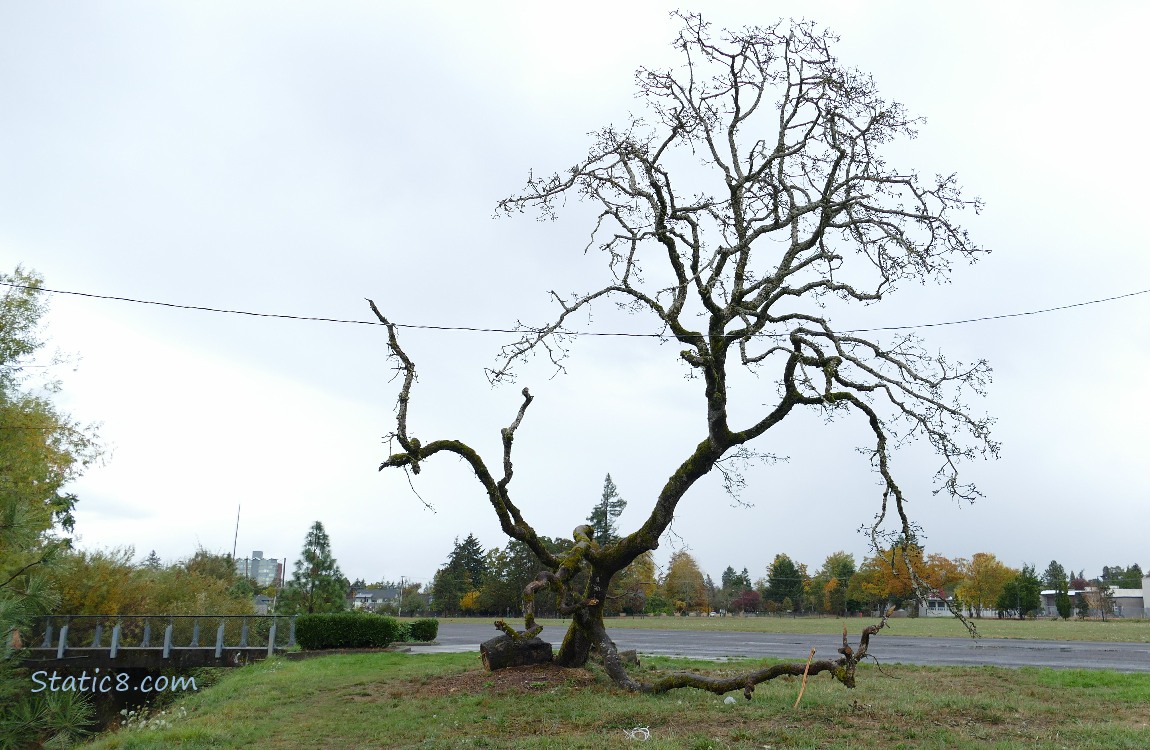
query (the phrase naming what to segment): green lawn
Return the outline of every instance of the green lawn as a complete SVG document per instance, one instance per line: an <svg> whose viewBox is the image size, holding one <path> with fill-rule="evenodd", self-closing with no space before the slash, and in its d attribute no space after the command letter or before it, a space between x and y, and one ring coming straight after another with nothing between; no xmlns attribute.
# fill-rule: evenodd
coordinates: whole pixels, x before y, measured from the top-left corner
<svg viewBox="0 0 1150 750"><path fill-rule="evenodd" d="M765 616L761 617L620 617L607 619L608 628L648 628L702 631L730 631L798 634L840 634L845 625L855 637L865 626L874 622L874 618L792 617ZM1093 620L1003 620L985 618L972 620L981 636L991 638L1006 638L1150 643L1150 619ZM890 630L883 632L903 636L948 637L966 637L967 632L960 622L950 617L926 618L894 618L889 621ZM538 620L546 627L566 629L566 620ZM491 618L443 618L440 622L470 622L485 621Z"/></svg>
<svg viewBox="0 0 1150 750"><path fill-rule="evenodd" d="M614 688L599 670L564 670L540 667L487 673L480 668L477 654L375 654L330 656L298 661L276 659L228 672L219 684L185 697L170 712L187 709L168 729L122 731L105 735L87 748L264 748L271 750L383 748L650 748L726 749L801 748L1106 748L1146 748L1150 743L1150 675L1106 672L984 668L860 667L858 687L852 691L822 676L811 679L798 710L793 707L800 685L796 678L759 685L751 702L739 697L732 705L709 693L685 689L658 696L625 693ZM740 669L763 662L715 663L648 658L639 673L682 668ZM651 739L638 745L626 735L645 726Z"/></svg>

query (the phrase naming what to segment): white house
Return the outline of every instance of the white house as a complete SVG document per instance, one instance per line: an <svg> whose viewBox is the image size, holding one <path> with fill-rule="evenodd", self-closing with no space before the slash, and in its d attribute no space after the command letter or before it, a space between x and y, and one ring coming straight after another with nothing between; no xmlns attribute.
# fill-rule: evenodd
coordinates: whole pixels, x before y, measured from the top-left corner
<svg viewBox="0 0 1150 750"><path fill-rule="evenodd" d="M393 587L384 589L355 589L352 604L355 609L364 609L368 611L374 611L387 604L399 604L399 589Z"/></svg>
<svg viewBox="0 0 1150 750"><path fill-rule="evenodd" d="M948 600L953 600L953 597L948 597L944 599L940 592L933 592L925 602L920 602L918 606L918 613L920 617L947 616L953 616L947 604Z"/></svg>

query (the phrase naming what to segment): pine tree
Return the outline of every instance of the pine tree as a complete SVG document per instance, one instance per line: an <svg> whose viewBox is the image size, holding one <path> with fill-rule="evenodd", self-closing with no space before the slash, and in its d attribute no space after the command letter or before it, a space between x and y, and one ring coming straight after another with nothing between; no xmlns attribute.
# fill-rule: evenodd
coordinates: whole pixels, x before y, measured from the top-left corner
<svg viewBox="0 0 1150 750"><path fill-rule="evenodd" d="M152 550L144 560L142 564L143 567L150 570L159 570L163 568L163 564L161 559L158 555L155 550Z"/></svg>
<svg viewBox="0 0 1150 750"><path fill-rule="evenodd" d="M600 501L595 505L591 513L587 518L587 522L594 528L593 538L601 547L619 539L616 524L616 520L626 507L626 501L618 495L617 488L608 472L606 476Z"/></svg>
<svg viewBox="0 0 1150 750"><path fill-rule="evenodd" d="M1068 620L1072 611L1072 604L1069 594L1069 580L1067 572L1061 564L1052 559L1043 576L1042 583L1055 591L1054 603L1059 616Z"/></svg>
<svg viewBox="0 0 1150 750"><path fill-rule="evenodd" d="M1064 590L1068 587L1069 580L1066 572L1063 566L1055 560L1052 560L1047 567L1042 578L1042 583L1046 586L1057 591L1061 589Z"/></svg>
<svg viewBox="0 0 1150 750"><path fill-rule="evenodd" d="M1056 610L1059 616L1064 619L1069 619L1072 611L1072 603L1068 591L1064 589L1056 591L1055 598L1054 598Z"/></svg>
<svg viewBox="0 0 1150 750"><path fill-rule="evenodd" d="M465 571L469 580L472 590L480 588L486 576L487 569L484 549L473 534L469 534L462 542L457 542L449 558L448 567Z"/></svg>
<svg viewBox="0 0 1150 750"><path fill-rule="evenodd" d="M724 589L730 590L733 586L733 582L737 574L736 573L732 566L728 566L723 572L721 578L721 584Z"/></svg>
<svg viewBox="0 0 1150 750"><path fill-rule="evenodd" d="M291 582L285 588L280 598L284 611L313 613L336 612L346 609L349 583L340 570L331 553L329 538L321 522L316 521L307 534L300 558L295 563Z"/></svg>
<svg viewBox="0 0 1150 750"><path fill-rule="evenodd" d="M460 611L463 598L472 592L481 590L488 575L485 551L473 534L469 534L461 543L457 537L446 564L436 572L432 584L433 609L437 612L447 614Z"/></svg>
<svg viewBox="0 0 1150 750"><path fill-rule="evenodd" d="M767 582L767 599L783 604L783 611L792 611L794 603L802 601L804 577L798 566L785 554L780 553L775 558L768 570Z"/></svg>

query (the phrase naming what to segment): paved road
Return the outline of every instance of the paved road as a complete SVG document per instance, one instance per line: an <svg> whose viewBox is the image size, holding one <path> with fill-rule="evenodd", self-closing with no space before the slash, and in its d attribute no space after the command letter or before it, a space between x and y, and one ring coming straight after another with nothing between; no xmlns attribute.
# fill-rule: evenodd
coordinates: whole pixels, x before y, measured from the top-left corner
<svg viewBox="0 0 1150 750"><path fill-rule="evenodd" d="M921 638L886 635L885 631L871 640L871 652L884 663L901 663L923 665L943 665L1109 669L1128 672L1150 672L1150 643L1107 643L978 638ZM765 656L805 660L811 647L818 649L817 657L837 658L836 650L841 644L841 637L825 635L800 635L732 632L702 632L638 629L619 629L610 631L620 649L637 649L640 653L711 658L738 656ZM440 623L437 646L416 646L412 651L449 652L477 651L479 643L497 635L493 627L485 623ZM557 644L563 635L555 628L550 628L542 635ZM857 642L857 635L851 635L852 643Z"/></svg>

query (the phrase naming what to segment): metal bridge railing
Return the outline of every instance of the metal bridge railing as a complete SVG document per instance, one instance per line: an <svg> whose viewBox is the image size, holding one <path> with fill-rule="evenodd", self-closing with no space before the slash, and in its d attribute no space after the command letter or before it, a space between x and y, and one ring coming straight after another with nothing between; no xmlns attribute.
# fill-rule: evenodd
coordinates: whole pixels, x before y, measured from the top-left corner
<svg viewBox="0 0 1150 750"><path fill-rule="evenodd" d="M26 645L48 649L55 648L59 659L70 649L107 649L113 659L121 649L143 649L162 650L164 658L168 658L173 649L214 649L217 658L227 649L265 649L270 657L276 650L295 647L295 616L272 615L58 615L36 618L32 635L24 641Z"/></svg>

